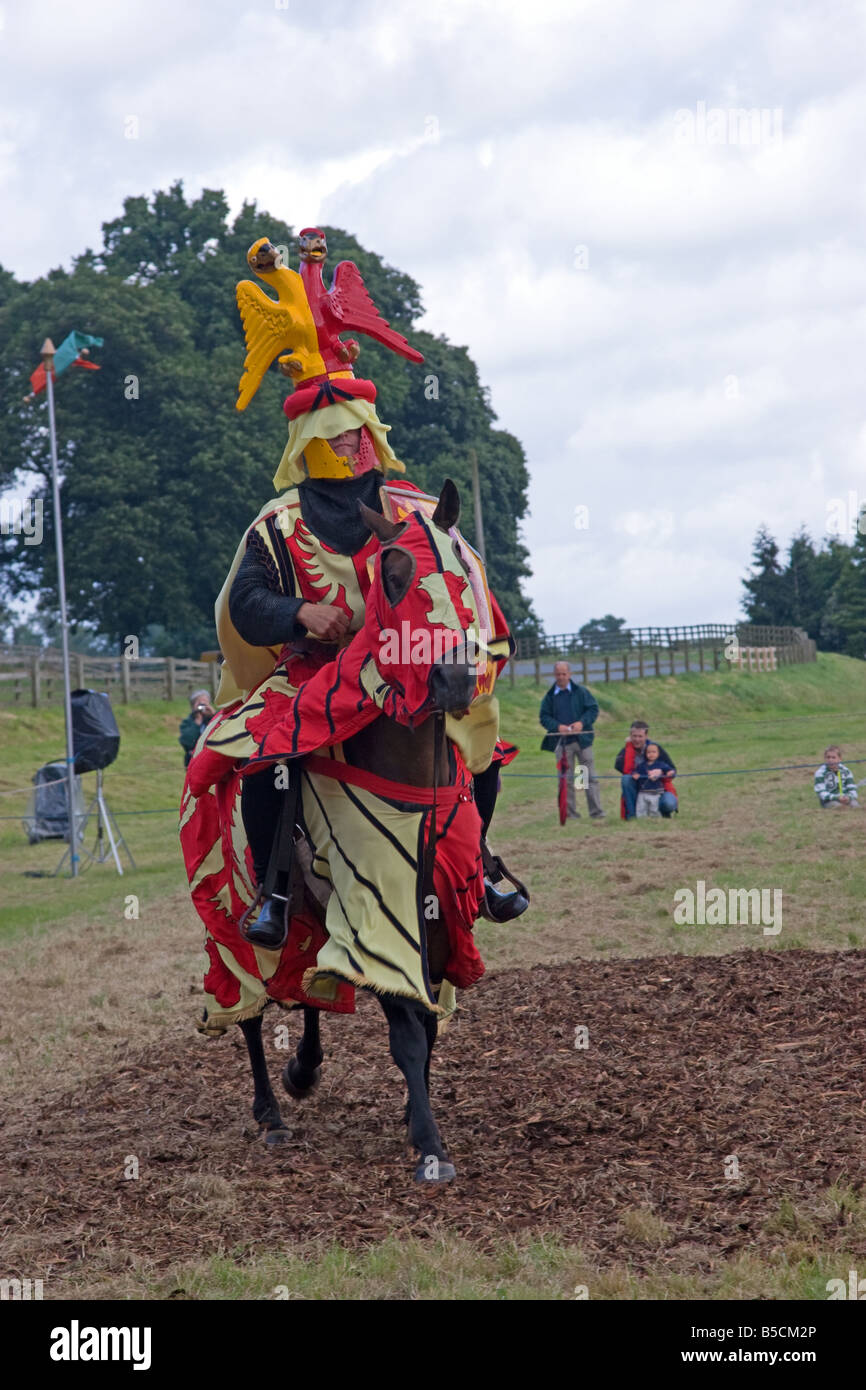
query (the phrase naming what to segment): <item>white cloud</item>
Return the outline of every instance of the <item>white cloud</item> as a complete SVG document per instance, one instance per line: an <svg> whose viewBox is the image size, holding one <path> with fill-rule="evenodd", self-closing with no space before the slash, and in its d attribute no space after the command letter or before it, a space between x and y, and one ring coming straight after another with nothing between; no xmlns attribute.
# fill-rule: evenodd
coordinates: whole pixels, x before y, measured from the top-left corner
<svg viewBox="0 0 866 1390"><path fill-rule="evenodd" d="M123 199L184 178L188 191L223 186L235 210L249 197L296 226L326 220L345 227L421 284L426 326L469 348L503 425L523 440L529 461L531 514L525 529L535 575L529 587L550 631L567 630L610 610L634 623L699 621L735 616L755 528L766 521L784 544L802 522L821 535L830 499L866 491L866 448L861 365L866 316L866 261L862 241L864 191L859 172L866 99L860 75L865 13L851 6L829 24L811 0L756 9L745 1L684 8L678 0L560 0L531 8L524 0L334 1L320 14L292 0L279 10L273 0L91 1L84 7L44 0L8 8L0 45L5 77L0 98L0 260L28 279L98 243L100 223L118 215ZM711 107L782 110L783 138L760 144L684 144L677 139L677 113ZM588 530L573 528L577 505L589 508ZM139 139L124 139L123 122L139 117Z"/></svg>

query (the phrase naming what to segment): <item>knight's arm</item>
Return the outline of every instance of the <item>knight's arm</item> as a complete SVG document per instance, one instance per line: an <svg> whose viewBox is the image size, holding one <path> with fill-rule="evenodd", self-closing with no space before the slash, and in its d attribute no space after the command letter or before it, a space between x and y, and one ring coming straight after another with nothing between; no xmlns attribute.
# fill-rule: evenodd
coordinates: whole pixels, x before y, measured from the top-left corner
<svg viewBox="0 0 866 1390"><path fill-rule="evenodd" d="M232 623L243 640L253 646L266 647L303 637L307 630L296 617L305 600L287 596L281 592L278 573L265 547L253 531L250 536L245 553L229 593L229 611Z"/></svg>

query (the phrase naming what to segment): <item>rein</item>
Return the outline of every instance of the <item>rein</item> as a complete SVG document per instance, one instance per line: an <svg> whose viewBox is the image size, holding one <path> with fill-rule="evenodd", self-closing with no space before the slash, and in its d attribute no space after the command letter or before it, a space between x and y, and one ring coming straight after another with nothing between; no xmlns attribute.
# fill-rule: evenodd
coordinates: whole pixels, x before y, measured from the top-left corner
<svg viewBox="0 0 866 1390"><path fill-rule="evenodd" d="M424 888L427 893L433 893L433 873L436 851L437 806L439 795L439 766L444 744L444 713L438 712L432 716L435 722L434 728L433 778L431 816L424 861Z"/></svg>

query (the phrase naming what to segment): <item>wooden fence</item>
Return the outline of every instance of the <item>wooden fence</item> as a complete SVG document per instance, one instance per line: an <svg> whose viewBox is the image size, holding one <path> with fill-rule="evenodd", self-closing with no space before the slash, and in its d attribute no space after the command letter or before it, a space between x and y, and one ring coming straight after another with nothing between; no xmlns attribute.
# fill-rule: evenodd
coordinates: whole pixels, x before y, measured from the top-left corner
<svg viewBox="0 0 866 1390"><path fill-rule="evenodd" d="M91 688L106 692L116 704L148 699L183 700L196 688L208 689L215 696L219 679L217 663L173 658L144 658L104 657L70 653L72 688ZM0 646L0 705L37 707L63 701L62 653L54 649L46 649Z"/></svg>
<svg viewBox="0 0 866 1390"><path fill-rule="evenodd" d="M579 632L549 635L543 632L517 638L516 660L520 660L558 656L567 657L587 654L618 656L625 653L682 651L723 646L735 638L742 645L767 646L788 646L811 642L806 633L801 628L727 623L668 627L642 627L588 637Z"/></svg>
<svg viewBox="0 0 866 1390"><path fill-rule="evenodd" d="M512 683L517 673L534 674L537 685L551 672L556 659L568 659L576 677L586 684L717 670L736 663L738 649L774 648L777 666L816 660L816 645L801 629L749 625L713 624L671 628L642 628L611 635L611 646L604 650L582 641L578 633L518 639L516 654L508 666ZM167 658L102 657L71 653L72 686L106 691L116 703L147 699L183 700L195 688L208 688L215 696L219 677L218 662ZM62 657L57 649L0 645L0 706L38 706L63 700Z"/></svg>
<svg viewBox="0 0 866 1390"><path fill-rule="evenodd" d="M612 633L598 633L591 637L576 632L550 635L543 632L517 639L517 659L530 659L538 655L570 655L584 652L601 654L618 655L625 651L678 649L703 646L710 648L725 641L735 631L735 624L702 624L689 626L632 628Z"/></svg>
<svg viewBox="0 0 866 1390"><path fill-rule="evenodd" d="M739 671L746 670L769 671L777 669L777 648L772 646L765 647L739 646L736 650L736 656L732 663Z"/></svg>
<svg viewBox="0 0 866 1390"><path fill-rule="evenodd" d="M575 678L586 684L719 670L735 664L738 669L770 669L766 666L738 660L741 650L773 649L777 666L816 661L817 646L802 629L770 626L709 624L675 628L643 628L610 635L611 643L607 650L581 639L579 634L542 635L518 640L516 653L509 667L512 684L517 674L533 674L539 686L543 676L551 675L556 660L568 660Z"/></svg>

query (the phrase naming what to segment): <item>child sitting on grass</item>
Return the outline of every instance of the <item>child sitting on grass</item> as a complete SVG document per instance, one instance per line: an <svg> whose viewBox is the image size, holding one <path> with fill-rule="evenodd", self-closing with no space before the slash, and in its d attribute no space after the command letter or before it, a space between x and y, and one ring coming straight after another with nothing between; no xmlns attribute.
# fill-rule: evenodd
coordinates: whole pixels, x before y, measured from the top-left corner
<svg viewBox="0 0 866 1390"><path fill-rule="evenodd" d="M825 808L858 807L859 803L855 781L850 769L841 762L841 749L836 745L830 745L824 751L825 762L814 773L814 789L819 798L821 806Z"/></svg>
<svg viewBox="0 0 866 1390"><path fill-rule="evenodd" d="M643 757L636 763L634 775L637 789L636 815L640 818L660 815L659 802L665 778L676 777L676 769L668 762L660 758L659 745L651 742L646 745Z"/></svg>

